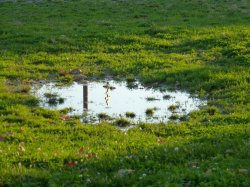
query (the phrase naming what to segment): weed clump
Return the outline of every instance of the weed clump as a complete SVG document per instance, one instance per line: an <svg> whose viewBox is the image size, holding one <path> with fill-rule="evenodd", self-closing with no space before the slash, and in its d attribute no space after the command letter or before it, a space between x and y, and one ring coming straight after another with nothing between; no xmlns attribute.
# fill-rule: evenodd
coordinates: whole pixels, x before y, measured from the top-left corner
<svg viewBox="0 0 250 187"><path fill-rule="evenodd" d="M49 98L47 102L49 105L57 105L58 103L56 98Z"/></svg>
<svg viewBox="0 0 250 187"><path fill-rule="evenodd" d="M168 100L172 97L169 95L164 95L163 98L164 100Z"/></svg>
<svg viewBox="0 0 250 187"><path fill-rule="evenodd" d="M105 113L100 113L96 116L101 120L108 120L112 118L107 114Z"/></svg>
<svg viewBox="0 0 250 187"><path fill-rule="evenodd" d="M70 75L66 75L61 77L60 76L59 80L64 83L67 83L68 84L73 82L73 77Z"/></svg>
<svg viewBox="0 0 250 187"><path fill-rule="evenodd" d="M133 89L138 88L138 84L135 82L136 80L134 76L135 75L129 74L131 75L127 75L125 79L126 79L127 85L127 86L129 89Z"/></svg>
<svg viewBox="0 0 250 187"><path fill-rule="evenodd" d="M160 99L153 97L146 97L146 100L149 101L153 101L160 100Z"/></svg>
<svg viewBox="0 0 250 187"><path fill-rule="evenodd" d="M174 114L170 116L169 119L171 120L175 120L179 119L179 115L178 114Z"/></svg>
<svg viewBox="0 0 250 187"><path fill-rule="evenodd" d="M126 117L131 118L135 118L136 114L133 112L127 112L125 113Z"/></svg>
<svg viewBox="0 0 250 187"><path fill-rule="evenodd" d="M134 75L131 74L126 76L126 80L129 84L130 83L135 81L135 79Z"/></svg>
<svg viewBox="0 0 250 187"><path fill-rule="evenodd" d="M16 90L17 93L29 93L30 91L30 86L28 85L21 85L17 87Z"/></svg>
<svg viewBox="0 0 250 187"><path fill-rule="evenodd" d="M138 88L138 84L135 82L127 82L127 87L130 89L134 89Z"/></svg>
<svg viewBox="0 0 250 187"><path fill-rule="evenodd" d="M219 113L219 109L217 107L213 106L206 108L206 112L211 116L212 116Z"/></svg>
<svg viewBox="0 0 250 187"><path fill-rule="evenodd" d="M188 120L188 115L183 115L179 117L180 122L181 121L185 121Z"/></svg>
<svg viewBox="0 0 250 187"><path fill-rule="evenodd" d="M170 112L174 112L181 106L177 105L170 105L168 108L168 110L172 111Z"/></svg>
<svg viewBox="0 0 250 187"><path fill-rule="evenodd" d="M54 93L44 93L44 96L49 99L50 98L58 97L58 95Z"/></svg>
<svg viewBox="0 0 250 187"><path fill-rule="evenodd" d="M58 100L59 104L63 104L65 100L65 99L60 97Z"/></svg>
<svg viewBox="0 0 250 187"><path fill-rule="evenodd" d="M65 108L59 111L61 112L59 113L66 114L73 111L73 108L69 107Z"/></svg>
<svg viewBox="0 0 250 187"><path fill-rule="evenodd" d="M61 97L58 98L58 95L53 93L45 93L44 95L47 100L47 102L49 105L53 105L62 104L64 103L65 99Z"/></svg>
<svg viewBox="0 0 250 187"><path fill-rule="evenodd" d="M146 112L145 112L147 116L153 116L155 110L153 109L155 108L150 108L146 109Z"/></svg>
<svg viewBox="0 0 250 187"><path fill-rule="evenodd" d="M119 118L121 119L117 119L114 124L120 127L125 127L131 124L131 123L128 119L124 118Z"/></svg>

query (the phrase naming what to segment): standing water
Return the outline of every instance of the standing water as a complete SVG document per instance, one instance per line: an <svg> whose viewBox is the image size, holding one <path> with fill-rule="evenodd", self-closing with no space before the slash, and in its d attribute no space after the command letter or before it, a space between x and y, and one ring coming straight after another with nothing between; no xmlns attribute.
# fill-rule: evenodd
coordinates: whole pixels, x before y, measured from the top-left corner
<svg viewBox="0 0 250 187"><path fill-rule="evenodd" d="M83 115L83 121L92 122L98 122L99 120L97 116L103 114L110 116L113 118L120 117L126 117L126 113L132 113L135 115L133 119L134 122L142 121L147 122L167 122L171 116L182 116L187 114L193 110L197 110L201 106L205 105L206 102L195 97L191 97L189 93L178 91L162 91L158 89L147 88L138 83L136 87L132 88L128 87L126 82L106 81L94 81L82 84L75 82L69 86L59 86L52 82L41 85L36 84L32 88L32 94L39 98L41 106L51 109L58 109L71 108L74 110L68 114L73 115ZM55 96L59 98L58 100L50 100Z"/></svg>

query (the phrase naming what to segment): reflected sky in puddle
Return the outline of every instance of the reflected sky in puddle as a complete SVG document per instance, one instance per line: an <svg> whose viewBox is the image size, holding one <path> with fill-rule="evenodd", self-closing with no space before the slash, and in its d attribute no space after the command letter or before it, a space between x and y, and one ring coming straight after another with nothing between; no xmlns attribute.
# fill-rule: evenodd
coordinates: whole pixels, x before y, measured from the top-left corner
<svg viewBox="0 0 250 187"><path fill-rule="evenodd" d="M35 84L32 88L32 94L39 98L41 106L51 109L63 109L69 106L75 110L70 113L72 115L78 115L87 114L86 117L83 117L83 121L89 121L96 122L98 121L97 114L101 113L105 113L113 117L125 116L125 112L133 112L137 115L132 121L139 122L137 121L154 122L166 122L173 113L168 108L172 105L179 105L179 108L175 112L179 115L184 115L189 113L190 111L199 109L199 107L205 105L206 101L201 100L195 97L191 97L189 93L177 91L172 92L168 91L163 92L158 89L146 88L138 83L138 87L129 89L126 82L109 81L108 87L106 81L93 81L86 84L80 84L75 82L71 85L62 87L55 84L57 83ZM64 98L64 102L56 105L52 105L47 102L49 100L45 96L46 93L57 94L59 98ZM149 108L158 108L155 111L153 116L149 117L144 112ZM172 96L168 99L163 99L164 95ZM148 101L147 98L154 98L158 100Z"/></svg>

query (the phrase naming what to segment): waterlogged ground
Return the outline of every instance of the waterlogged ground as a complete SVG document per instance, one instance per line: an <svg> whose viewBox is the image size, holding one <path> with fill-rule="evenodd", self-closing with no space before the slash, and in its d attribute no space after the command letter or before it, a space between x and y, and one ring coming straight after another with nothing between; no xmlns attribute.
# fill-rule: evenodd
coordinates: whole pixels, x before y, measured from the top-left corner
<svg viewBox="0 0 250 187"><path fill-rule="evenodd" d="M95 122L99 122L98 114L105 113L113 118L122 117L126 117L126 112L131 112L135 114L134 121L161 122L161 121L166 122L173 114L177 114L180 116L186 115L193 110L197 110L201 106L206 104L206 101L203 101L193 96L186 92L176 91L168 91L165 89L160 88L156 89L142 86L140 83L134 83L131 88L126 82L109 81L92 81L85 84L75 82L71 85L63 86L52 82L43 84L35 84L32 88L31 93L40 99L40 105L50 109L57 109L72 108L71 115L81 115L86 114L83 118L84 121ZM57 97L63 100L60 102L50 102L48 95ZM149 115L145 114L147 109L153 109L153 114ZM87 91L84 95L84 86L87 86ZM86 104L84 106L84 100Z"/></svg>

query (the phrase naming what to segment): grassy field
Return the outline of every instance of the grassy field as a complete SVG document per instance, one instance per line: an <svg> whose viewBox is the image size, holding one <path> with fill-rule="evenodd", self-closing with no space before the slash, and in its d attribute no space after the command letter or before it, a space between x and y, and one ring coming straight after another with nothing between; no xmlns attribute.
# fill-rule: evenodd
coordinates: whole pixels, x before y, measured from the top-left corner
<svg viewBox="0 0 250 187"><path fill-rule="evenodd" d="M39 0L14 1L0 0L0 186L186 186L250 186L250 78L250 2L246 0L100 0L48 1ZM208 100L208 105L190 114L190 118L178 124L171 122L164 124L141 124L125 133L112 124L104 122L96 125L80 123L79 119L62 120L63 111L51 111L38 106L38 100L29 94L31 80L56 80L70 84L73 78L69 71L79 67L88 78L102 78L108 76L118 79L135 77L145 84L157 84L166 86L170 89L186 90Z"/></svg>

